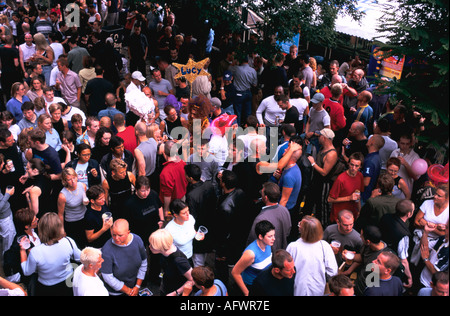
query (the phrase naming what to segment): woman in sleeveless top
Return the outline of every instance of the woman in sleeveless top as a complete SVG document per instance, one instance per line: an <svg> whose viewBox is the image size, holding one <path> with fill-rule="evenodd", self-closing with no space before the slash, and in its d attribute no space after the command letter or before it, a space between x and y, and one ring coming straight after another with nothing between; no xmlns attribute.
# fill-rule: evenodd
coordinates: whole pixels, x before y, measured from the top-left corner
<svg viewBox="0 0 450 316"><path fill-rule="evenodd" d="M239 260L234 267L231 273L234 279L242 292L246 296L250 295L248 287L252 285L254 280L259 274L262 271L271 265L272 252L271 248L275 240L275 228L271 222L264 220L257 223L255 227L255 231L257 239L247 246Z"/></svg>
<svg viewBox="0 0 450 316"><path fill-rule="evenodd" d="M102 186L105 191L106 200L113 214L113 217L118 218L124 218L123 214L126 210L124 209L124 205L128 198L132 196L133 192L133 188L135 185L135 178L134 174L126 170L128 166L123 160L119 159L113 159L110 164L111 173L107 177L103 182Z"/></svg>
<svg viewBox="0 0 450 316"><path fill-rule="evenodd" d="M50 203L49 204L52 186L50 178L45 168L43 161L38 158L33 158L27 163L26 174L19 179L25 189L22 193L26 196L28 206L36 215L39 218L46 213L52 210Z"/></svg>
<svg viewBox="0 0 450 316"><path fill-rule="evenodd" d="M173 139L171 135L172 130L178 127L186 127L187 125L186 120L178 115L175 108L171 105L167 105L164 109L164 111L167 117L163 120L161 121L160 126L161 132L169 138L167 139ZM179 141L182 137L180 134L178 138Z"/></svg>
<svg viewBox="0 0 450 316"><path fill-rule="evenodd" d="M59 216L64 225L65 230L68 236L74 239L79 247L84 247L86 244L86 237L84 231L84 217L86 210L86 205L88 201L86 197L86 186L82 183L78 183L78 176L73 168L64 168L62 174L62 183L64 187L59 194L57 203Z"/></svg>
<svg viewBox="0 0 450 316"><path fill-rule="evenodd" d="M395 184L394 186L393 193L392 191L393 196L397 197L401 199L409 199L411 198L411 194L409 188L407 184L398 174L399 171L401 166L401 163L399 159L395 157L392 157L387 160L386 167L387 173L391 175L394 179Z"/></svg>

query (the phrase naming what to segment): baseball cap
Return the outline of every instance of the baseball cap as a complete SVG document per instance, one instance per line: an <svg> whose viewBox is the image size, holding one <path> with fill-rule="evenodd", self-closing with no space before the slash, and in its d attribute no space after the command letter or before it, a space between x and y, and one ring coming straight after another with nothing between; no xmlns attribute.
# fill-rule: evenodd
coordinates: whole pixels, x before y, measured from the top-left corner
<svg viewBox="0 0 450 316"><path fill-rule="evenodd" d="M335 134L332 130L328 128L325 128L320 131L320 133L321 135L331 140L333 140L335 136Z"/></svg>
<svg viewBox="0 0 450 316"><path fill-rule="evenodd" d="M324 95L321 93L316 93L310 101L311 102L315 104L320 103L318 102L323 102L325 99Z"/></svg>
<svg viewBox="0 0 450 316"><path fill-rule="evenodd" d="M210 100L212 105L217 108L220 108L222 104L220 100L221 99L216 98L218 97L214 97Z"/></svg>
<svg viewBox="0 0 450 316"><path fill-rule="evenodd" d="M224 73L223 80L230 81L232 80L232 73L229 71L225 71Z"/></svg>
<svg viewBox="0 0 450 316"><path fill-rule="evenodd" d="M142 74L140 71L134 71L132 74L132 79L136 79L140 81L145 81L146 79Z"/></svg>

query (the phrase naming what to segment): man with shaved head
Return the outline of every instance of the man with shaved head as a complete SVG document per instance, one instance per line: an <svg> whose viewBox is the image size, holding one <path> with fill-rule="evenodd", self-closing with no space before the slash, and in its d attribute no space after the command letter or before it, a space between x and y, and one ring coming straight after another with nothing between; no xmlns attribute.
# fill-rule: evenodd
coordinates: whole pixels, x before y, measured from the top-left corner
<svg viewBox="0 0 450 316"><path fill-rule="evenodd" d="M135 126L135 132L138 145L134 151L134 153L136 160L136 169L139 176L145 176L150 177L155 170L156 164L157 148L157 144L154 138L147 138L147 126L145 122L139 121Z"/></svg>
<svg viewBox="0 0 450 316"><path fill-rule="evenodd" d="M129 223L124 219L117 219L111 228L111 232L112 238L106 242L102 249L103 257L104 261L100 270L104 281L110 295L115 296L125 295L130 296L137 296L141 285L147 270L147 256L144 244L141 238L137 235L129 231Z"/></svg>
<svg viewBox="0 0 450 316"><path fill-rule="evenodd" d="M348 162L348 158L352 154L356 152L361 152L365 156L368 152L366 145L368 140L365 134L365 126L361 121L352 123L348 132L347 138L344 139L342 143L342 154L344 159Z"/></svg>

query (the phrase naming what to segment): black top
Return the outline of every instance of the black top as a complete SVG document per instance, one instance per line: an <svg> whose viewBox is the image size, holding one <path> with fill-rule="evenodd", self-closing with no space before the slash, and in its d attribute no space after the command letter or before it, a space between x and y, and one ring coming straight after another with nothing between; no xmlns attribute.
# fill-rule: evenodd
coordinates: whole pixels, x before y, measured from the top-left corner
<svg viewBox="0 0 450 316"><path fill-rule="evenodd" d="M124 218L129 222L130 230L141 237L145 244L148 244L149 235L159 228L158 223L160 219L158 209L163 206L156 191L152 190L146 199L141 199L135 194L130 197L125 203L125 208L127 211Z"/></svg>
<svg viewBox="0 0 450 316"><path fill-rule="evenodd" d="M254 280L252 285L250 289L250 296L294 296L294 286L295 274L291 279L285 278L279 279L275 278L272 274L272 266L271 266L261 272Z"/></svg>
<svg viewBox="0 0 450 316"><path fill-rule="evenodd" d="M161 287L161 296L165 296L181 287L187 280L183 275L190 270L191 266L185 254L178 249L167 257L161 255L161 266L164 273L162 282Z"/></svg>

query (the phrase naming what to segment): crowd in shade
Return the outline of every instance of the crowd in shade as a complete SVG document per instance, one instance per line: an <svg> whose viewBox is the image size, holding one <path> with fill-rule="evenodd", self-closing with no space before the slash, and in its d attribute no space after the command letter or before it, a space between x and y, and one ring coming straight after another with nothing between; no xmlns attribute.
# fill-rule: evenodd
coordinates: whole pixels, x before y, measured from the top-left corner
<svg viewBox="0 0 450 316"><path fill-rule="evenodd" d="M367 62L357 56L343 60L327 60L291 45L289 53L261 56L239 34L230 32L217 37L211 28L207 40L199 40L191 28L178 26L172 9L151 1L137 5L119 0L75 2L80 9L80 25L68 23L64 6L55 2L49 7L19 0L8 4L0 2L0 296L438 296L448 296L449 224L448 160L417 141L424 128L424 117L386 92L385 79L372 82L367 74ZM188 65L190 60L201 67L192 81L181 73L180 65ZM119 27L123 38L119 44L115 35ZM259 42L258 35L252 34L250 41Z"/></svg>

